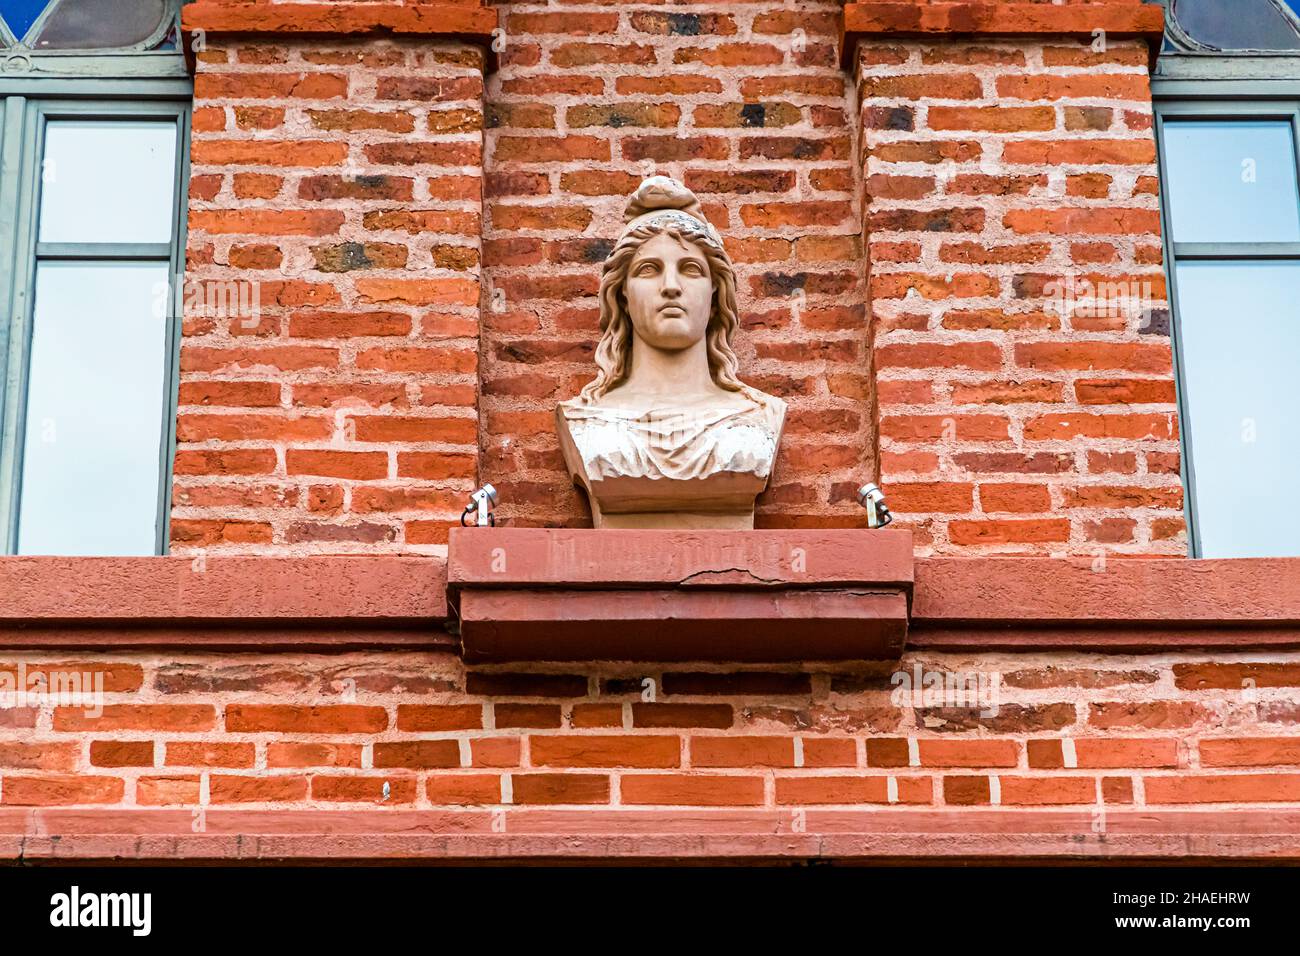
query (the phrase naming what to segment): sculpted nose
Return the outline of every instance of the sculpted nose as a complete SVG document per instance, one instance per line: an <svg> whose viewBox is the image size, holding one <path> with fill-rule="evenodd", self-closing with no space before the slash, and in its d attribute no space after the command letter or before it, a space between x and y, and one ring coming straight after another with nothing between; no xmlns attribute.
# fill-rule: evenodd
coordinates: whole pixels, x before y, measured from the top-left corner
<svg viewBox="0 0 1300 956"><path fill-rule="evenodd" d="M670 298L674 298L680 296L681 292L681 287L675 270L668 269L664 271L661 291L663 295Z"/></svg>

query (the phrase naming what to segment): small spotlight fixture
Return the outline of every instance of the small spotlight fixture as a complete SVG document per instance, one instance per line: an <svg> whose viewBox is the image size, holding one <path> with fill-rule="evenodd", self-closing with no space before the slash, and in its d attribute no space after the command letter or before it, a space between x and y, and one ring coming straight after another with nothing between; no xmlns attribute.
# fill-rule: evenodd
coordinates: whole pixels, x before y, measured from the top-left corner
<svg viewBox="0 0 1300 956"><path fill-rule="evenodd" d="M869 528L883 528L892 522L893 516L886 504L883 492L875 483L869 483L862 486L857 493L858 502L867 510Z"/></svg>
<svg viewBox="0 0 1300 956"><path fill-rule="evenodd" d="M462 526L495 526L495 515L490 509L498 503L498 493L492 484L485 484L471 495L470 500L460 516L460 522Z"/></svg>

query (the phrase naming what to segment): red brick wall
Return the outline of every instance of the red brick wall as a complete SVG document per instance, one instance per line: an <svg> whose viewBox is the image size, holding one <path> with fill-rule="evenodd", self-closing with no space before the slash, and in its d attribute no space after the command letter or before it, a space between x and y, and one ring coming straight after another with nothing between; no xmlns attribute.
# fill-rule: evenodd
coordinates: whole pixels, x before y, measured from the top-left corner
<svg viewBox="0 0 1300 956"><path fill-rule="evenodd" d="M909 653L901 664L862 669L637 668L630 666L470 670L451 655L407 652L312 656L115 653L88 661L11 652L0 668L14 682L17 666L103 673L103 716L52 701L0 710L0 805L130 807L533 807L539 805L790 808L843 805L1150 807L1207 806L1223 809L1300 801L1299 654L1174 654L1083 659L1071 654L982 655L975 661L952 655ZM893 670L909 673L937 671L998 677L995 713L891 700Z"/></svg>
<svg viewBox="0 0 1300 956"><path fill-rule="evenodd" d="M727 237L741 277L744 377L792 401L790 424L759 524L860 524L850 489L875 473L876 444L891 504L926 552L1184 552L1144 48L1123 40L1098 57L1067 41L866 41L857 72L841 70L834 47L839 3L762 0L740 4L499 3L507 43L484 89L478 47L435 39L212 41L196 76L188 277L256 282L262 311L256 323L189 312L185 325L172 542L176 551L393 551L438 549L476 478L502 487L502 519L521 524L585 524L586 511L563 477L550 412L590 376L598 269L626 193L650 169L685 177ZM466 669L452 653L375 651L342 654L165 652L5 653L0 680L23 666L105 674L103 716L51 701L0 709L0 807L355 809L448 808L450 827L471 807L505 810L507 831L537 806L655 810L675 834L711 826L707 808L766 808L787 834L803 807L950 807L972 822L989 805L1087 810L1087 836L1105 832L1105 810L1200 808L1223 811L1300 806L1300 653L908 653L899 665L782 667L589 665ZM1154 301L1138 321L1049 312L1046 285L1074 274L1152 282ZM997 678L996 710L893 699L891 675L917 670ZM1241 816L1207 815L1230 833Z"/></svg>
<svg viewBox="0 0 1300 956"><path fill-rule="evenodd" d="M990 43L864 41L859 54L863 162L865 170L882 475L893 511L916 531L920 545L936 553L1072 552L1185 554L1175 398L1159 229L1157 178L1145 42L1111 40L1101 53L1082 43L995 40ZM1136 293L1132 309L1109 293ZM1060 308L1068 288L1080 309Z"/></svg>
<svg viewBox="0 0 1300 956"><path fill-rule="evenodd" d="M489 78L486 143L485 302L482 344L483 474L505 494L500 515L514 524L590 525L589 511L565 475L554 432L553 407L592 378L600 266L619 227L626 195L649 173L676 175L700 195L710 220L723 232L737 269L742 328L738 343L744 379L791 402L785 436L770 489L759 501L759 526L852 526L864 522L851 490L874 475L865 313L861 288L860 225L850 84L837 59L840 3L764 1L681 5L553 3L499 3L506 38L499 70Z"/></svg>
<svg viewBox="0 0 1300 956"><path fill-rule="evenodd" d="M256 285L261 315L212 316L188 308L184 331L172 528L173 550L312 552L431 550L442 544L473 483L476 466L476 401L479 282L483 50L476 46L436 39L343 41L230 39L200 52L195 87L187 278L194 287L236 280Z"/></svg>
<svg viewBox="0 0 1300 956"><path fill-rule="evenodd" d="M254 282L262 295L259 322L190 313L185 330L173 538L177 550L388 551L438 549L477 476L502 490L501 520L515 524L587 525L588 509L564 475L551 412L591 377L599 270L628 192L649 172L677 175L698 191L737 261L743 328L739 351L746 378L792 403L771 489L759 500L759 526L862 525L853 489L880 474L899 520L914 528L921 553L1185 553L1177 432L1160 243L1146 45L1113 39L1101 53L1076 40L866 40L847 74L837 56L840 2L721 4L502 3L498 66L482 86L480 48L433 38L342 42L233 38L201 55L196 90L189 278ZM1088 306L1086 281L1146 296L1133 314L1059 314L1049 297L1067 287Z"/></svg>

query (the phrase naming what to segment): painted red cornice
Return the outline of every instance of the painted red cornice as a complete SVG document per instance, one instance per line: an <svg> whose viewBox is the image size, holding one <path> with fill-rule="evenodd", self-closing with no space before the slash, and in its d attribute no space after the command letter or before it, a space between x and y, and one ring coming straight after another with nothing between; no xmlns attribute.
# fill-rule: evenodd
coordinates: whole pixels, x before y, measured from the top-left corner
<svg viewBox="0 0 1300 956"><path fill-rule="evenodd" d="M201 30L211 33L362 35L366 34L447 35L487 42L498 23L496 11L481 7L480 2L406 3L334 3L330 2L274 3L266 2L238 3L227 0L200 0L183 8L182 28L186 33Z"/></svg>
<svg viewBox="0 0 1300 956"><path fill-rule="evenodd" d="M983 2L929 2L925 0L906 2L873 2L847 3L844 9L842 53L846 67L850 66L856 39L868 37L923 37L938 38L958 36L1062 36L1093 37L1099 29L1112 38L1143 37L1158 48L1164 25L1163 7L1130 0L1109 0L1063 4Z"/></svg>
<svg viewBox="0 0 1300 956"><path fill-rule="evenodd" d="M451 528L448 574L450 608L458 619L463 655L467 662L589 660L764 662L897 659L904 649L913 576L913 539L910 531L853 529L675 530L484 528Z"/></svg>
<svg viewBox="0 0 1300 956"><path fill-rule="evenodd" d="M1184 649L1300 646L1300 558L1198 559L1080 558L930 558L917 560L908 644L910 648L957 649L968 651L1080 649L1121 652Z"/></svg>
<svg viewBox="0 0 1300 956"><path fill-rule="evenodd" d="M376 556L259 557L206 555L198 557L0 557L0 648L133 648L137 647L293 649L337 649L389 647L455 647L454 639L443 629L446 616L445 561L439 558Z"/></svg>
<svg viewBox="0 0 1300 956"><path fill-rule="evenodd" d="M0 557L0 648L134 648L138 647L275 649L408 648L459 650L460 640L448 631L448 563L443 557L211 556L119 558ZM1300 558L1209 560L1108 558L1103 564L1092 558L916 558L906 645L915 649L1115 651L1119 652L1300 647ZM509 613L544 615L553 609L559 562L571 562L564 589L591 594L618 589L640 607L653 599L688 604L735 590L743 601L761 602L783 593L796 602L817 600L863 589L863 580L874 580L873 592L904 586L891 558L859 552L853 565L837 556L818 584L793 587L761 553L720 565L704 575L691 568L685 588L673 580L681 562L671 555L644 567L639 580L628 577L628 566L606 568L604 576L560 546L571 532L555 531L555 548L542 555L507 551L508 570L494 588L478 591L488 605L508 597ZM810 624L782 629L765 650L777 660L800 660ZM490 529L475 529L473 535L492 536Z"/></svg>

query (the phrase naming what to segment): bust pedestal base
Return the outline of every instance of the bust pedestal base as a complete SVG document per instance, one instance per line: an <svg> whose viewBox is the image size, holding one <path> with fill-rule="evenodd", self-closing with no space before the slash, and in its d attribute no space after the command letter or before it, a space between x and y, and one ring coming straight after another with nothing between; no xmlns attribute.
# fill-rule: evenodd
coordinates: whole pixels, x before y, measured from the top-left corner
<svg viewBox="0 0 1300 956"><path fill-rule="evenodd" d="M468 662L550 661L755 662L897 659L904 649L913 576L912 535L906 530L613 530L481 528L451 529L447 576L452 607L459 621L463 655Z"/></svg>

